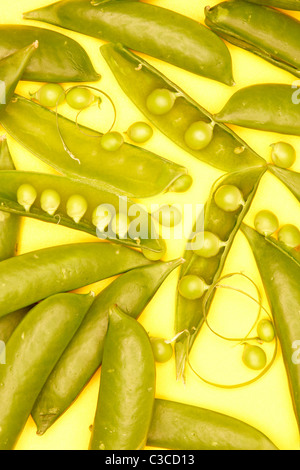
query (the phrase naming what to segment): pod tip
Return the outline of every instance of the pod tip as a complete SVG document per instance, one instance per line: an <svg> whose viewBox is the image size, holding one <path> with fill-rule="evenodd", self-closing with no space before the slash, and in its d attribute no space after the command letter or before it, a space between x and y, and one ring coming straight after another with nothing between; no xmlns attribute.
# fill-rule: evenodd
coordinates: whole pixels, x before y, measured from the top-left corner
<svg viewBox="0 0 300 470"><path fill-rule="evenodd" d="M3 142L7 140L7 136L4 134L5 135L0 135L0 142Z"/></svg>
<svg viewBox="0 0 300 470"><path fill-rule="evenodd" d="M33 43L33 46L36 50L39 46L39 41L37 40Z"/></svg>

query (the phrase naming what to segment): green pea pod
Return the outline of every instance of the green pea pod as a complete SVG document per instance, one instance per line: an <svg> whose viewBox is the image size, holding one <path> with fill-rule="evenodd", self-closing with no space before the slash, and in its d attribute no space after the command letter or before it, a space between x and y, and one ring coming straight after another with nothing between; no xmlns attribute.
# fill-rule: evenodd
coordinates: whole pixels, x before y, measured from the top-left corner
<svg viewBox="0 0 300 470"><path fill-rule="evenodd" d="M299 123L300 119L300 109L298 96L300 89L293 89L290 85L274 84L260 84L241 89L233 95L223 109L214 117L217 122L229 123L248 128L285 134L300 136L300 131Z"/></svg>
<svg viewBox="0 0 300 470"><path fill-rule="evenodd" d="M217 182L213 188L205 207L204 220L204 231L210 232L217 236L224 244L217 255L209 258L205 258L194 253L190 246L184 257L187 263L181 267L179 282L185 275L196 275L203 279L208 286L210 286L221 277L224 265L237 233L244 218L248 212L255 195L260 182L267 169L267 165L263 168L258 168L250 169L227 175ZM213 294L208 290L206 295L208 299L205 311L203 305L203 298L195 300L189 300L178 293L176 317L176 334L183 332L189 332L178 337L175 347L177 370L177 377L184 380L188 354L204 322L213 298ZM245 203L240 209L234 212L225 212L217 206L215 199L215 195L219 188L224 185L232 185L238 188L242 193Z"/></svg>
<svg viewBox="0 0 300 470"><path fill-rule="evenodd" d="M120 42L130 48L157 58L194 73L203 76L219 81L228 85L233 85L231 56L227 46L210 30L198 22L170 10L134 0L102 0L97 1L73 0L65 0L40 9L26 13L22 16L27 19L45 22L101 39L114 42Z"/></svg>
<svg viewBox="0 0 300 470"><path fill-rule="evenodd" d="M0 176L0 203L2 211L31 218L58 225L62 225L77 230L85 232L99 238L111 240L117 243L138 248L143 248L158 252L162 250L160 239L154 237L154 227L150 216L143 207L124 197L120 197L115 193L92 187L86 184L77 182L66 177L32 172L8 171L1 171ZM112 228L113 214L127 213L133 225L129 225L128 234L121 237L115 234ZM108 207L112 215L112 219L108 224L108 228L101 231L96 228L93 221L94 210L99 206ZM87 202L87 210L79 222L66 206L73 195L80 195ZM53 190L60 198L58 210L53 214L46 211L46 207L41 205L41 196L45 190ZM30 209L26 210L22 200L18 200L18 190L23 184L28 184L35 189L37 196ZM136 227L137 221L141 224Z"/></svg>
<svg viewBox="0 0 300 470"><path fill-rule="evenodd" d="M275 175L281 182L287 186L287 187L294 195L298 200L300 203L300 173L285 169L280 168L274 165L269 165L269 171Z"/></svg>
<svg viewBox="0 0 300 470"><path fill-rule="evenodd" d="M33 44L15 52L7 57L3 58L0 62L0 114L4 111L7 105L10 101L14 93L16 86L23 76L24 71L30 59L33 54L37 49L39 45L38 41L35 41Z"/></svg>
<svg viewBox="0 0 300 470"><path fill-rule="evenodd" d="M269 6L275 7L287 10L291 10L298 11L300 10L300 1L298 0L247 0L249 1L260 5Z"/></svg>
<svg viewBox="0 0 300 470"><path fill-rule="evenodd" d="M6 345L6 359L5 364L0 365L0 381L1 385L0 394L0 449L12 451L30 415L32 407L36 398L52 369L79 326L92 303L95 298L91 295L59 294L44 301L30 311L14 332Z"/></svg>
<svg viewBox="0 0 300 470"><path fill-rule="evenodd" d="M237 46L250 51L274 65L283 69L300 78L300 48L299 44L300 28L300 22L294 18L272 8L258 5L240 0L230 0L219 4L211 8L206 6L206 24L216 33L221 37L231 43Z"/></svg>
<svg viewBox="0 0 300 470"><path fill-rule="evenodd" d="M293 257L291 253L285 251L275 240L263 237L251 228L243 224L241 228L251 247L257 263L271 308L274 319L276 329L280 343L287 374L295 412L299 428L300 428L300 367L296 349L299 347L300 329L299 317L300 305L300 261Z"/></svg>
<svg viewBox="0 0 300 470"><path fill-rule="evenodd" d="M227 172L236 171L249 167L263 164L264 160L252 150L232 131L222 124L216 124L214 128L214 135L210 144L202 150L194 150L187 146L184 137L186 131L194 122L201 121L209 123L214 123L212 115L198 104L183 91L147 62L120 45L109 44L101 47L101 52L122 89L126 94L140 110L158 129L179 146L196 158L212 166ZM168 114L161 116L150 113L146 105L147 97L156 89L167 89L176 94L177 98L173 108Z"/></svg>
<svg viewBox="0 0 300 470"><path fill-rule="evenodd" d="M189 405L166 400L156 399L155 403L153 416L147 443L149 446L176 450L243 450L278 450L276 446L262 433L248 424L234 418L209 410Z"/></svg>
<svg viewBox="0 0 300 470"><path fill-rule="evenodd" d="M165 263L160 262L156 264L135 269L120 276L99 294L88 313L79 329L66 349L49 377L38 398L32 411L32 416L37 426L37 434L44 434L73 402L87 384L101 364L103 355L103 348L108 326L108 313L111 305L116 304L129 316L136 318L140 315L164 281L184 260L179 259L171 262Z"/></svg>
<svg viewBox="0 0 300 470"><path fill-rule="evenodd" d="M16 310L26 307L55 294L71 291L131 270L135 268L151 264L141 253L126 247L104 242L85 243L65 245L43 249L18 256L0 263L0 318Z"/></svg>
<svg viewBox="0 0 300 470"><path fill-rule="evenodd" d="M116 306L109 311L109 324L104 349L100 388L98 401L89 450L141 450L145 446L151 422L155 396L156 379L155 364L151 343L146 331L136 320L128 316Z"/></svg>
<svg viewBox="0 0 300 470"><path fill-rule="evenodd" d="M164 192L179 178L187 173L186 169L170 161L164 159L140 147L124 143L120 149L114 152L110 152L103 149L100 144L101 134L81 126L77 127L76 123L61 116L56 117L56 113L22 97L16 97L6 109L0 119L2 125L12 137L36 156L54 168L59 172L70 177L75 180L87 183L97 188L105 188L130 197L141 198L151 197ZM67 147L74 155L70 156L63 143L58 130L58 126ZM33 137L32 129L39 129ZM47 145L45 145L45 136L47 136Z"/></svg>
<svg viewBox="0 0 300 470"><path fill-rule="evenodd" d="M32 81L61 83L62 82L88 82L97 81L102 77L95 70L85 50L75 41L69 37L54 31L31 26L19 25L0 25L0 59L4 58L38 39L40 45L39 49L30 60L25 69L22 79Z"/></svg>
<svg viewBox="0 0 300 470"><path fill-rule="evenodd" d="M16 328L30 310L30 309L31 308L28 307L24 308L0 318L0 341L6 343L9 339Z"/></svg>

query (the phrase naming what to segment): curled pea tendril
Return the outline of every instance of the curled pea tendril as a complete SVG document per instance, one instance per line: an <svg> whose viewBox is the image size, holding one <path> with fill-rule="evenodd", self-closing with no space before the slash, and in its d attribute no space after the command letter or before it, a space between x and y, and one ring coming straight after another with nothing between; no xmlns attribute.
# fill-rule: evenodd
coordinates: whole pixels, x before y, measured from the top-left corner
<svg viewBox="0 0 300 470"><path fill-rule="evenodd" d="M237 343L236 346L245 344L248 341L258 341L261 345L262 341L258 336L250 338L249 336L257 324L262 313L263 310L273 324L273 320L268 311L263 307L261 293L258 287L253 280L243 273L231 273L233 274L226 275L218 279L209 289L203 300L204 321L211 332L218 337L224 340ZM245 336L241 338L233 338L225 336L215 331L210 325L207 318L207 304L214 290L219 288L232 290L246 296L259 306L259 310L255 321L251 328ZM184 330L180 332L173 338L169 341L170 343L174 342L179 338L186 335L188 339L186 347L187 357L187 363L192 371L200 380L209 385L223 389L238 389L252 384L261 379L271 368L276 360L278 349L278 336L274 325L275 334L275 344L272 358L262 372L252 379L241 383L229 385L216 383L209 380L200 375L194 368L191 363L189 356L190 342L190 338L191 334L189 330ZM241 290L228 285L220 284L223 280L230 278L239 275L250 281L256 288L258 295L258 300L253 297L249 294Z"/></svg>
<svg viewBox="0 0 300 470"><path fill-rule="evenodd" d="M112 124L107 132L110 132L113 128L116 122L117 116L117 112L116 107L111 97L104 91L97 88L85 85L77 85L72 87L71 87L64 91L65 97L71 91L75 89L90 89L96 91L104 96L108 99L112 106L114 114L114 116ZM71 158L81 164L80 159L76 157L66 144L59 126L59 121L58 108L60 101L62 95L61 94L57 101L56 106L56 111L55 109L56 117L57 129L65 151L66 151ZM81 113L85 110L90 108L95 102L94 100L87 108L82 109L77 113L75 123L76 121L76 126L80 133L89 137L101 139L103 135L96 135L84 132L81 128L78 122L79 117ZM97 100L99 109L102 102L100 97Z"/></svg>

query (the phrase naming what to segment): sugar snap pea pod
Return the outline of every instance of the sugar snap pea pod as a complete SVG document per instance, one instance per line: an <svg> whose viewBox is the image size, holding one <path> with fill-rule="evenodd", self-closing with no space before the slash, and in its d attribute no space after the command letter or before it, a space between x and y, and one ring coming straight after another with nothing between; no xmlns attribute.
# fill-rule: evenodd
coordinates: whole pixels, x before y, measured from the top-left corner
<svg viewBox="0 0 300 470"><path fill-rule="evenodd" d="M282 183L286 185L298 200L300 203L300 173L291 170L285 169L280 168L274 165L269 165L269 171L275 175Z"/></svg>
<svg viewBox="0 0 300 470"><path fill-rule="evenodd" d="M19 324L31 309L30 307L26 307L24 308L0 318L0 341L3 341L5 344L11 336L14 331Z"/></svg>
<svg viewBox="0 0 300 470"><path fill-rule="evenodd" d="M184 256L186 263L182 266L179 278L179 288L182 279L190 275L202 280L208 289L206 295L208 296L210 286L220 278L228 255L240 226L250 207L260 182L267 169L267 165L263 168L256 168L245 170L227 175L217 182L213 188L205 207L204 220L204 237L206 232L214 234L220 242L217 254L207 257L197 254L189 247ZM177 370L177 377L184 380L188 354L205 320L204 314L209 313L203 311L204 291L196 299L188 298L178 293L175 328L177 333L186 332L178 337L175 347ZM244 199L235 211L225 211L216 204L216 196L219 190L224 187L237 188ZM208 310L214 295L210 295L206 305Z"/></svg>
<svg viewBox="0 0 300 470"><path fill-rule="evenodd" d="M188 146L184 137L187 130L194 122L214 123L212 115L198 104L183 91L147 62L131 52L121 45L108 44L101 47L101 52L124 92L153 124L170 139L194 157L224 171L236 171L240 169L263 164L264 160L260 157L230 129L222 124L215 124L212 141L203 150L195 150ZM150 112L147 106L147 97L155 90L168 90L175 95L176 99L173 107L167 114L157 115Z"/></svg>
<svg viewBox="0 0 300 470"><path fill-rule="evenodd" d="M0 283L1 287L0 298L0 318L16 310L26 307L57 293L73 291L74 290L131 270L135 268L151 264L141 253L124 246L103 242L65 245L43 249L23 254L0 263Z"/></svg>
<svg viewBox="0 0 300 470"><path fill-rule="evenodd" d="M95 70L87 54L80 44L69 37L51 30L31 26L19 25L0 25L0 57L1 59L11 54L37 40L39 41L40 47L28 63L26 68L22 77L23 80L47 82L88 82L97 81L102 77Z"/></svg>
<svg viewBox="0 0 300 470"><path fill-rule="evenodd" d="M19 50L4 58L0 62L0 86L1 84L0 93L0 113L2 113L14 94L15 89L18 83L23 77L24 71L30 59L34 52L38 49L39 45L38 40L31 44L31 45Z"/></svg>
<svg viewBox="0 0 300 470"><path fill-rule="evenodd" d="M97 188L106 188L128 196L141 198L153 196L162 193L187 172L185 168L144 149L125 142L119 150L112 152L104 150L100 144L101 134L81 126L77 127L76 123L61 116L58 117L59 128L66 145L76 158L72 158L65 149L57 127L57 117L55 113L31 101L21 97L15 97L1 117L1 123L10 135L35 155L61 173L79 181L85 182ZM33 137L32 129L39 129ZM48 143L46 147L45 143L45 135ZM26 115L27 119L22 118Z"/></svg>
<svg viewBox="0 0 300 470"><path fill-rule="evenodd" d="M209 410L194 406L166 400L155 399L154 411L147 442L148 446L177 450L278 450L276 446L262 433L258 430L247 424L237 419Z"/></svg>
<svg viewBox="0 0 300 470"><path fill-rule="evenodd" d="M23 14L24 18L53 24L94 37L114 42L120 42L130 48L157 58L199 75L213 79L229 85L233 85L231 56L227 47L213 32L198 22L170 10L134 0L103 0L98 1L72 0L65 0L40 9Z"/></svg>
<svg viewBox="0 0 300 470"><path fill-rule="evenodd" d="M300 48L299 44L300 28L300 22L294 18L278 10L271 8L240 0L230 0L221 3L211 8L206 6L206 24L221 37L231 43L249 51L255 54L276 66L285 70L300 78Z"/></svg>
<svg viewBox="0 0 300 470"><path fill-rule="evenodd" d="M91 378L102 362L104 341L106 336L108 323L108 312L112 304L116 304L128 315L134 318L138 317L153 297L158 289L171 272L184 262L180 259L167 263L160 263L135 269L120 276L99 294L81 325L50 375L35 404L32 411L32 416L37 426L37 434L44 434L49 428L73 402Z"/></svg>
<svg viewBox="0 0 300 470"><path fill-rule="evenodd" d="M298 11L300 10L300 1L298 0L247 0L253 3L255 3L260 5L269 6L275 7L287 10L291 10Z"/></svg>
<svg viewBox="0 0 300 470"><path fill-rule="evenodd" d="M300 261L295 258L291 253L284 250L281 245L277 243L275 239L264 237L244 223L241 228L250 245L257 263L271 308L276 328L281 345L282 353L285 365L295 412L299 428L300 428L300 367L296 349L298 348L300 333L299 310L300 312Z"/></svg>
<svg viewBox="0 0 300 470"><path fill-rule="evenodd" d="M260 84L244 88L238 91L232 96L224 107L218 114L214 116L217 122L229 123L248 128L285 134L300 136L300 107L294 100L295 94L300 92L288 85L278 84Z"/></svg>
<svg viewBox="0 0 300 470"><path fill-rule="evenodd" d="M142 206L135 204L129 199L120 198L117 194L101 189L97 189L86 184L77 182L66 177L32 172L10 171L1 171L0 176L0 208L5 212L32 218L46 222L64 226L91 234L91 235L109 239L122 244L134 247L143 248L159 252L162 250L161 241L153 236L154 234L151 222L151 217ZM128 233L121 237L116 234L112 225L115 215L123 212L127 213L133 225L129 224ZM98 207L108 208L110 215L101 230L95 213ZM27 194L21 195L19 191L24 185L34 192L30 201ZM76 197L84 198L84 215L76 205ZM135 225L138 220L142 221L139 227L135 231ZM52 191L48 195L46 191Z"/></svg>
<svg viewBox="0 0 300 470"><path fill-rule="evenodd" d="M59 294L45 300L31 310L13 333L6 346L6 364L0 366L0 420L1 424L0 431L0 450L13 450L31 412L32 407L37 396L52 369L72 337L78 328L94 299L94 295Z"/></svg>
<svg viewBox="0 0 300 470"><path fill-rule="evenodd" d="M155 363L151 343L146 331L138 322L121 311L118 307L114 305L109 312L109 324L104 347L100 388L98 402L90 443L89 450L140 450L144 448L151 422L154 404L156 382Z"/></svg>

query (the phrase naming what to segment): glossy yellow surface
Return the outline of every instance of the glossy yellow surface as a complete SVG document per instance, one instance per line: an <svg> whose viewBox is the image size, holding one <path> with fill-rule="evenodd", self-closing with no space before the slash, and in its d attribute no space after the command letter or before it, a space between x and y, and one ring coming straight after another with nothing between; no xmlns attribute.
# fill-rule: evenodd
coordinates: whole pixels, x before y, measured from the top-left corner
<svg viewBox="0 0 300 470"><path fill-rule="evenodd" d="M280 353L273 367L263 379L248 387L236 390L222 390L205 384L189 369L186 386L175 380L175 360L157 366L157 397L170 399L205 407L234 416L254 426L263 432L282 450L299 449L299 437L281 354ZM292 84L296 78L246 51L229 45L233 60L236 87L232 88L191 74L157 60L146 57L146 59L173 80L212 113L219 111L236 90L245 86L258 83L283 83ZM87 450L90 434L89 427L93 422L101 373L97 373L76 402L54 426L41 438L36 435L33 420L29 420L17 446L17 450ZM191 363L196 370L210 380L222 383L236 383L251 379L254 375L243 366L241 359L243 349L218 339L204 327L191 353ZM145 147L188 168L194 179L193 187L185 194L166 194L145 202L164 204L205 203L212 184L221 175L219 171L197 161L155 130L154 136ZM214 329L227 336L241 336L248 331L257 316L257 305L238 293L222 290L216 296L209 318ZM99 52L99 47L103 42L75 33L64 31L67 35L75 39L85 47L102 79L97 85L110 94L117 106L118 116L115 130L125 132L133 122L144 119L142 115L122 92ZM292 223L300 225L300 205L284 186L271 175L267 174L263 179L252 207L246 219L247 224L253 225L254 216L259 210L268 209L275 212L281 224ZM175 295L178 272L173 272L139 319L151 335L172 338L174 334ZM35 249L72 242L91 241L92 237L57 226L47 226L43 222L24 220L19 248L19 254ZM261 280L251 251L243 235L238 233L223 274L243 271L257 283L263 294L264 306L268 308ZM236 128L236 132L263 157L270 161L270 144L281 140L289 142L297 148L298 158L293 170L300 171L300 138ZM22 12L49 4L52 0L0 0L0 23L36 24L22 20ZM204 9L209 0L152 0L147 2L175 10L202 22L204 18ZM56 173L51 168L44 164L10 138L7 138L17 169ZM103 131L109 128L112 116L110 106L104 102L101 113L95 108L82 115L82 122ZM164 259L173 259L183 255L185 241L168 240L168 250ZM237 277L230 284L255 296L255 288L241 277ZM25 96L39 89L40 85L35 83L21 83L16 91ZM64 104L59 111L72 119L76 115ZM112 280L107 280L92 287L98 292ZM268 345L266 350L270 358L272 354L272 345ZM300 19L300 13L289 13ZM219 2L211 1L211 6Z"/></svg>

